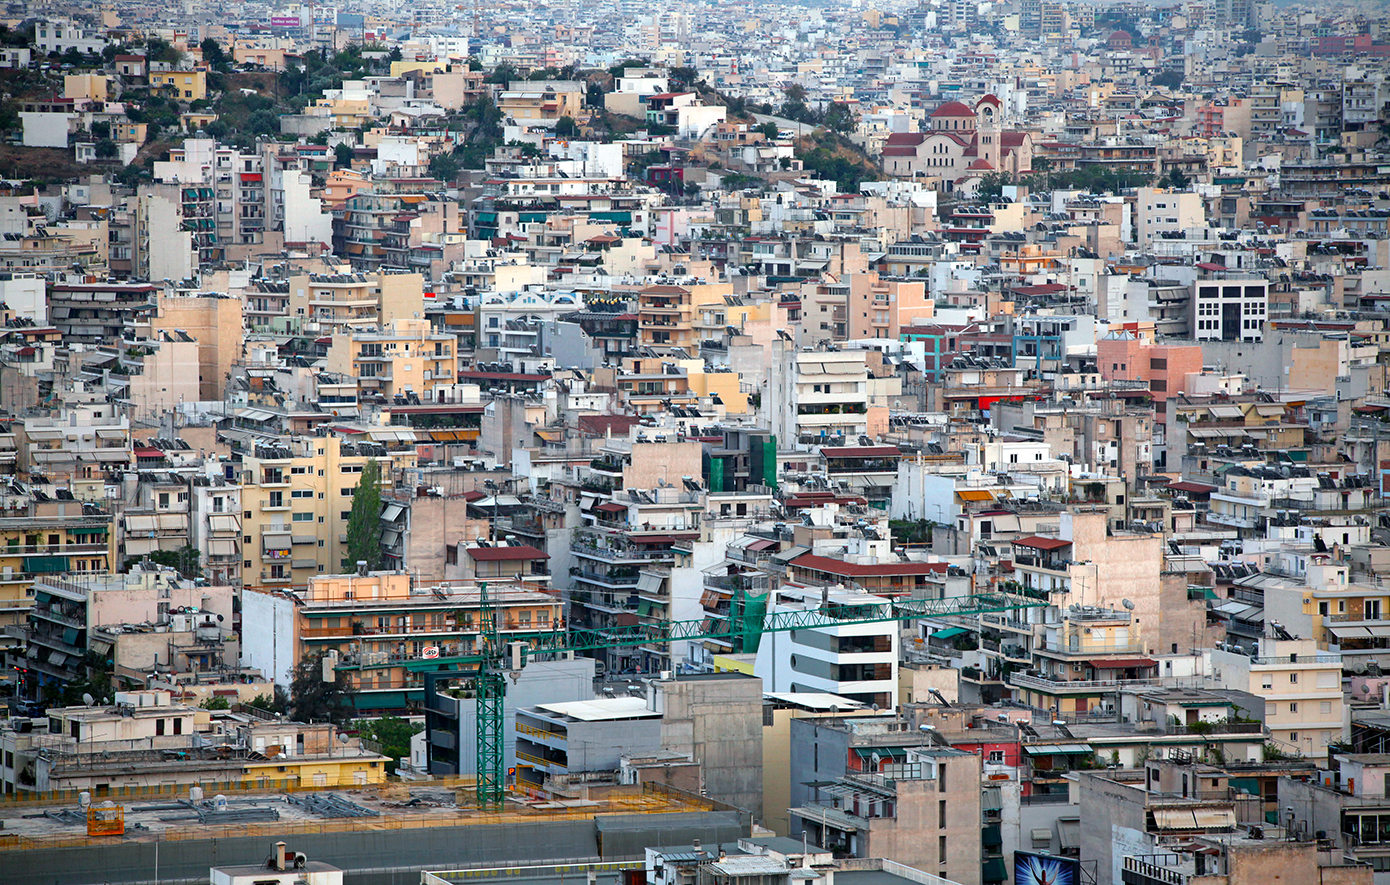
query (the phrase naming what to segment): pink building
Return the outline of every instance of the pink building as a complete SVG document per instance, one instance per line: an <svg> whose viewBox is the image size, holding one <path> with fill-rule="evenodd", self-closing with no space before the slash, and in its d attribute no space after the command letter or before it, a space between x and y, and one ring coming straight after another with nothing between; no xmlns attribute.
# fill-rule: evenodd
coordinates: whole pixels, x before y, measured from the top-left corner
<svg viewBox="0 0 1390 885"><path fill-rule="evenodd" d="M1182 392L1185 378L1188 374L1199 374L1202 370L1203 360L1201 346L1194 345L1147 344L1128 331L1119 331L1108 334L1097 342L1097 360L1099 372L1104 380L1141 380L1147 382L1154 399L1162 402Z"/></svg>

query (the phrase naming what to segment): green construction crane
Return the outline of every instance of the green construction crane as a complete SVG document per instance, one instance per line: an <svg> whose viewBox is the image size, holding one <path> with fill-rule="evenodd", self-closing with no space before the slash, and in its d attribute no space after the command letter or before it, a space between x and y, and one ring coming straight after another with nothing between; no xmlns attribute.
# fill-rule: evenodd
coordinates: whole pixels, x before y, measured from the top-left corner
<svg viewBox="0 0 1390 885"><path fill-rule="evenodd" d="M476 799L480 808L497 807L503 802L505 783L503 777L504 670L521 668L528 658L543 655L696 640L754 636L769 633L946 616L967 616L1048 606L1046 601L1023 597L988 594L925 600L911 599L859 603L827 599L817 607L761 613L760 607L746 606L742 617L683 620L605 628L584 628L513 635L503 649L497 632L496 615L485 583L481 583L479 654L465 656L417 660L405 666L424 675L427 704L438 679L474 678L477 725Z"/></svg>

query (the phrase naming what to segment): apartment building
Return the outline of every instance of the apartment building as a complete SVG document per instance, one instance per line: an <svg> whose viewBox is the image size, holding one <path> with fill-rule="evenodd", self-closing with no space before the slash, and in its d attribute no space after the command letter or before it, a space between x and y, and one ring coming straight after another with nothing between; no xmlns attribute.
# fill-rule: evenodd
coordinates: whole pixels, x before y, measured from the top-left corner
<svg viewBox="0 0 1390 885"><path fill-rule="evenodd" d="M326 334L373 327L387 327L398 319L411 319L423 310L424 276L414 273L391 273L377 271L369 273L345 273L296 275L289 278L289 296L285 304L288 317L305 324L306 331L314 331Z"/></svg>
<svg viewBox="0 0 1390 885"><path fill-rule="evenodd" d="M1134 224L1135 242L1143 249L1152 248L1155 240L1168 235L1177 235L1189 230L1204 229L1206 224L1204 200L1201 195L1193 192L1181 192L1163 188L1137 188L1135 204L1132 209Z"/></svg>
<svg viewBox="0 0 1390 885"><path fill-rule="evenodd" d="M1269 281L1263 278L1230 277L1223 274L1224 266L1199 264L1199 268L1207 273L1207 278L1192 282L1192 296L1190 302L1189 328L1196 341L1260 341L1263 337L1263 327L1268 314L1269 294Z"/></svg>
<svg viewBox="0 0 1390 885"><path fill-rule="evenodd" d="M117 473L133 463L129 418L118 414L118 407L95 394L69 394L68 400L57 415L29 417L15 423L17 456L21 474L40 474L57 483L67 483L76 495L78 484L96 484L99 493L102 481L117 478Z"/></svg>
<svg viewBox="0 0 1390 885"><path fill-rule="evenodd" d="M232 621L234 591L229 587L200 586L180 578L174 571L136 566L126 574L80 573L35 577L33 603L24 633L25 645L22 654L12 653L10 663L20 671L23 697L40 698L46 685L62 685L87 675L88 652L108 653L110 649L93 631L103 625L166 622L174 609L208 611L221 616L225 624Z"/></svg>
<svg viewBox="0 0 1390 885"><path fill-rule="evenodd" d="M899 682L897 677L899 630L895 622L838 625L763 635L757 646L754 673L765 681L769 691L828 693L888 709L897 707ZM838 607L889 603L890 597L823 588L785 585L766 601L769 613L811 610L827 604Z"/></svg>
<svg viewBox="0 0 1390 885"><path fill-rule="evenodd" d="M37 501L5 500L6 508L0 512L0 629L11 643L22 637L22 628L35 595L35 583L46 575L73 572L106 572L112 569L113 553L110 514L95 506L74 500L70 496L57 500Z"/></svg>
<svg viewBox="0 0 1390 885"><path fill-rule="evenodd" d="M790 720L792 769L791 832L806 831L811 842L850 857L883 857L958 883L1002 882L1008 878L1002 863L987 863L984 842L994 840L998 821L986 822L981 783L982 757L938 744L938 737L893 716L805 718Z"/></svg>
<svg viewBox="0 0 1390 885"><path fill-rule="evenodd" d="M1105 381L1137 381L1145 383L1155 400L1164 401L1184 392L1187 376L1202 373L1203 357L1200 346L1148 343L1128 331L1115 331L1105 335L1096 342L1097 356L1097 368Z"/></svg>
<svg viewBox="0 0 1390 885"><path fill-rule="evenodd" d="M733 292L729 287L721 285L692 284L688 285L655 285L646 287L638 292L638 344L663 353L679 348L691 353L698 352L701 341L722 335L724 327L723 319L724 296Z"/></svg>
<svg viewBox="0 0 1390 885"><path fill-rule="evenodd" d="M243 299L224 293L189 290L159 292L155 310L148 318L152 331L166 333L183 332L197 343L199 378L198 400L213 401L222 400L233 364L240 360L243 334Z"/></svg>
<svg viewBox="0 0 1390 885"><path fill-rule="evenodd" d="M1210 652L1214 678L1225 687L1249 692L1265 700L1264 720L1275 746L1283 752L1308 757L1323 757L1329 744L1344 740L1347 730L1341 679L1342 656L1338 653L1319 650L1317 640L1261 638L1257 647L1240 650L1216 648Z"/></svg>
<svg viewBox="0 0 1390 885"><path fill-rule="evenodd" d="M303 590L293 595L267 588L251 589L243 595L243 622L274 626L270 629L243 632L243 662L264 672L278 684L288 687L294 666L305 657L325 653L333 656L337 675L356 688L355 704L364 711L399 711L424 698L423 670L451 664L477 651L483 620L481 587L474 581L419 585L405 572L375 572L367 574L327 574L311 577ZM487 580L487 592L500 636L564 629L562 603L539 584L502 578Z"/></svg>
<svg viewBox="0 0 1390 885"><path fill-rule="evenodd" d="M352 498L364 466L370 459L380 463L383 489L391 488L394 459L384 446L369 442L355 443L331 436L311 438L294 438L283 444L257 444L242 459L242 564L244 580L252 586L306 586L310 577L323 573L334 574L342 570Z"/></svg>
<svg viewBox="0 0 1390 885"><path fill-rule="evenodd" d="M119 340L127 322L145 312L153 312L159 286L142 283L120 283L108 282L96 284L59 284L51 287L48 300L50 321L61 332L66 343L103 344Z"/></svg>
<svg viewBox="0 0 1390 885"><path fill-rule="evenodd" d="M498 97L498 107L504 115L519 123L530 124L556 121L566 116L576 120L580 116L585 93L582 85L574 81L512 81Z"/></svg>
<svg viewBox="0 0 1390 885"><path fill-rule="evenodd" d="M808 446L838 438L856 442L862 436L872 435L887 418L887 408L870 408L869 375L866 351L795 351L791 343L779 340L774 342L767 384L769 409L773 433L783 447Z"/></svg>
<svg viewBox="0 0 1390 885"><path fill-rule="evenodd" d="M383 330L356 328L335 332L327 357L327 371L357 380L359 399L379 397L387 401L399 401L412 396L429 401L440 400L455 387L458 363L456 335L435 333L429 321L424 319L398 318L387 324Z"/></svg>

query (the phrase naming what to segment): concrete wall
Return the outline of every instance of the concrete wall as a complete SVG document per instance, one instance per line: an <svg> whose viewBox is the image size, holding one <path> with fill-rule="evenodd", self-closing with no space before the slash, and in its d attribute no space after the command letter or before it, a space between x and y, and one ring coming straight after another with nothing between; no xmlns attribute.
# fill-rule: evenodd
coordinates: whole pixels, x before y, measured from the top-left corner
<svg viewBox="0 0 1390 885"><path fill-rule="evenodd" d="M702 766L705 792L711 797L746 810L758 811L762 797L762 680L741 674L712 674L656 683L653 687L659 694L663 712L661 735L662 749L689 754Z"/></svg>
<svg viewBox="0 0 1390 885"><path fill-rule="evenodd" d="M529 663L520 671L515 682L509 682L506 693L503 728L504 769L516 766L516 710L541 704L594 699L594 660L586 658L577 658L570 661L542 661ZM477 735L476 702L470 699L459 701L459 747L460 771L466 773L476 772L476 743Z"/></svg>
<svg viewBox="0 0 1390 885"><path fill-rule="evenodd" d="M256 625L257 629L243 629L243 665L259 668L267 678L288 689L291 679L291 671L296 663L295 614L293 602L284 597L249 590L242 593L242 616L244 625Z"/></svg>

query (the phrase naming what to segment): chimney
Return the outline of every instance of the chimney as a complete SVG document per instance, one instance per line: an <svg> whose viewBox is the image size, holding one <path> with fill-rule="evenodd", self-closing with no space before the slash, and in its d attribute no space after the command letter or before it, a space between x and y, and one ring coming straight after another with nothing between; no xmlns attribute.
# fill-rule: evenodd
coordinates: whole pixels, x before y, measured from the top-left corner
<svg viewBox="0 0 1390 885"><path fill-rule="evenodd" d="M282 841L274 843L274 869L281 871L286 870L286 844Z"/></svg>

